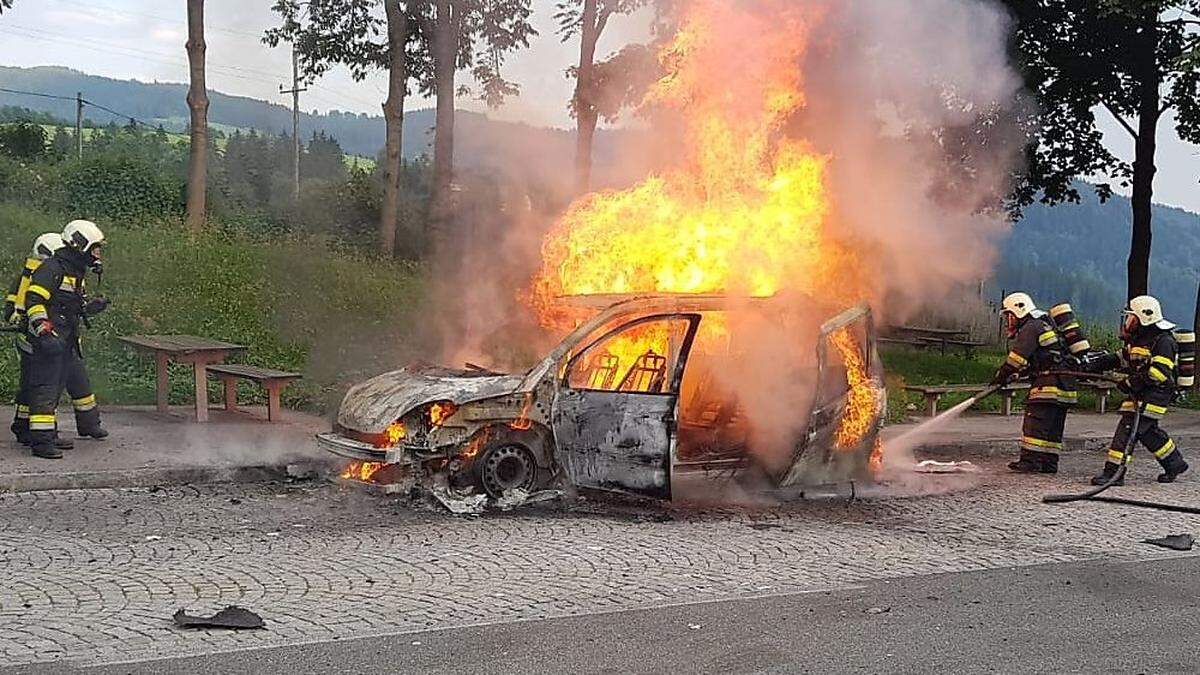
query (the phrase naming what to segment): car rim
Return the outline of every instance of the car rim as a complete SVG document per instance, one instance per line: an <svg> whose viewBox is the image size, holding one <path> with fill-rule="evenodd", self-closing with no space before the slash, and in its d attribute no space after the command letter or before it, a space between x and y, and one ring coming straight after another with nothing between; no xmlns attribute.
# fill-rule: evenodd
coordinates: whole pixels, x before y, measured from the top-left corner
<svg viewBox="0 0 1200 675"><path fill-rule="evenodd" d="M513 445L499 447L488 453L485 459L482 475L484 487L489 494L496 497L513 488L529 489L533 485L536 469L532 458L526 449Z"/></svg>

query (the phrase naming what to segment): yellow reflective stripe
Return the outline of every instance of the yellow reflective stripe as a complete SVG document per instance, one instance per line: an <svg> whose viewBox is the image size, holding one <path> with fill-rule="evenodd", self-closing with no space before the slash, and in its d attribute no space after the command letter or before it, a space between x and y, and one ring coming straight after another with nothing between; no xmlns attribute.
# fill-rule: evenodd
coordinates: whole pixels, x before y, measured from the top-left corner
<svg viewBox="0 0 1200 675"><path fill-rule="evenodd" d="M1154 414L1162 415L1166 413L1168 409L1164 406L1160 406L1151 404L1146 404L1146 412Z"/></svg>
<svg viewBox="0 0 1200 675"><path fill-rule="evenodd" d="M29 417L30 430L52 430L56 428L56 420L55 415L33 414Z"/></svg>
<svg viewBox="0 0 1200 675"><path fill-rule="evenodd" d="M1155 364L1160 364L1172 370L1175 366L1175 361L1168 357L1156 355L1152 357L1151 361Z"/></svg>
<svg viewBox="0 0 1200 675"><path fill-rule="evenodd" d="M48 319L48 314L45 306L41 304L28 308L27 313L28 318L31 322L39 320Z"/></svg>
<svg viewBox="0 0 1200 675"><path fill-rule="evenodd" d="M1176 449L1175 443L1172 439L1168 439L1164 445L1153 452L1157 459L1163 459L1172 453Z"/></svg>
<svg viewBox="0 0 1200 675"><path fill-rule="evenodd" d="M1110 462L1119 464L1124 460L1131 459L1125 457L1123 451L1109 448L1107 458Z"/></svg>
<svg viewBox="0 0 1200 675"><path fill-rule="evenodd" d="M39 267L41 266L42 262L41 260L34 258L26 258L24 266L25 270L32 273Z"/></svg>
<svg viewBox="0 0 1200 675"><path fill-rule="evenodd" d="M45 299L49 299L51 296L51 292L45 288L39 285L35 284L31 284L28 288L28 292L31 292L41 296Z"/></svg>
<svg viewBox="0 0 1200 675"><path fill-rule="evenodd" d="M1169 377L1156 367L1152 366L1148 370L1148 374L1151 380L1158 382L1166 382Z"/></svg>
<svg viewBox="0 0 1200 675"><path fill-rule="evenodd" d="M9 294L5 296L5 301L15 303L18 299L16 294Z"/></svg>
<svg viewBox="0 0 1200 675"><path fill-rule="evenodd" d="M1055 449L1063 449L1063 443L1059 442L1049 441L1027 436L1024 436L1021 443L1040 448Z"/></svg>
<svg viewBox="0 0 1200 675"><path fill-rule="evenodd" d="M1014 351L1010 351L1007 356L1007 362L1012 365L1018 367L1024 367L1028 365L1028 361L1021 355Z"/></svg>
<svg viewBox="0 0 1200 675"><path fill-rule="evenodd" d="M1041 346L1049 346L1055 343L1058 340L1056 332L1052 330L1051 331L1047 331L1039 335L1038 341Z"/></svg>
<svg viewBox="0 0 1200 675"><path fill-rule="evenodd" d="M1072 322L1063 327L1064 331L1076 329L1080 327L1080 324L1077 322Z"/></svg>
<svg viewBox="0 0 1200 675"><path fill-rule="evenodd" d="M1130 346L1129 352L1131 356L1142 357L1148 357L1152 354L1148 348L1135 346Z"/></svg>
<svg viewBox="0 0 1200 675"><path fill-rule="evenodd" d="M74 291L76 287L77 278L70 276L65 276L60 286L60 290L70 291Z"/></svg>
<svg viewBox="0 0 1200 675"><path fill-rule="evenodd" d="M95 395L89 395L81 398L72 400L75 411L85 412L96 408L96 399Z"/></svg>

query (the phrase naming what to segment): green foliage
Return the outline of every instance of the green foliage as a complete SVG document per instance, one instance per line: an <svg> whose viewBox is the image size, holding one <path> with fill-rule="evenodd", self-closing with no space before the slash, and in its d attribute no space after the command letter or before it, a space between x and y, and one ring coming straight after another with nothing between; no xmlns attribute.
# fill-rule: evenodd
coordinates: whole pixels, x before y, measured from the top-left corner
<svg viewBox="0 0 1200 675"><path fill-rule="evenodd" d="M90 373L99 396L104 403L150 404L154 398L153 364L129 351L115 338L128 334L184 333L231 341L251 347L240 362L303 372L306 379L284 391L287 405L318 409L333 402L344 379L361 376L394 366L412 355L405 351L414 309L423 292L418 268L377 260L366 266L358 257L333 252L320 240L295 237L268 245L247 235L216 231L192 238L177 222L151 227L110 220L99 220L111 243L106 250L106 274L99 288L92 279L92 292L112 298L112 308L95 319L84 338ZM0 239L0 257L15 273L29 243L40 233L60 228L68 216L10 204L0 204L0 223L10 235ZM185 367L172 368L171 402L181 404L191 400L191 374ZM15 358L0 359L0 390L10 393L15 385ZM249 402L262 395L248 384L241 394ZM210 394L219 401L219 389L214 381Z"/></svg>
<svg viewBox="0 0 1200 675"><path fill-rule="evenodd" d="M44 175L45 168L5 156L0 154L0 200L23 199L31 199L43 194L46 183Z"/></svg>
<svg viewBox="0 0 1200 675"><path fill-rule="evenodd" d="M1200 141L1200 64L1181 58L1188 48L1195 49L1196 39L1188 23L1200 9L1199 0L1108 0L1100 5L1094 0L1003 0L1016 23L1010 51L1030 90L1036 94L1040 115L1028 122L1034 137L1028 151L1028 168L1015 194L1016 206L1025 206L1039 199L1047 204L1080 199L1078 176L1109 176L1128 186L1135 168L1109 152L1096 125L1095 111L1104 106L1136 132L1146 72L1159 79L1154 89L1163 93L1155 111L1176 110L1177 128L1182 139ZM1110 182L1102 182L1095 185L1097 194L1104 200L1113 194ZM1156 28L1155 42L1146 43L1146 17ZM1154 63L1147 64L1147 45Z"/></svg>
<svg viewBox="0 0 1200 675"><path fill-rule="evenodd" d="M164 175L147 161L134 157L106 155L86 156L82 159L69 162L62 168L59 187L62 207L75 216L128 222L151 221L180 214L183 210L184 184L182 180Z"/></svg>
<svg viewBox="0 0 1200 675"><path fill-rule="evenodd" d="M46 155L47 135L45 130L41 125L27 122L17 123L0 126L0 152L15 158L31 160Z"/></svg>

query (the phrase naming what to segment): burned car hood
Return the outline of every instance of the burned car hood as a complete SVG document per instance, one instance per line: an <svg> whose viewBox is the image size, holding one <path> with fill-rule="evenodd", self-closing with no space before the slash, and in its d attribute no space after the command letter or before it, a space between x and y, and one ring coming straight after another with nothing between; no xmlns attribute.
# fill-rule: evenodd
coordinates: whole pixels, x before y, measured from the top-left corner
<svg viewBox="0 0 1200 675"><path fill-rule="evenodd" d="M340 426L366 433L380 433L398 418L418 406L437 401L450 401L459 405L516 392L522 383L523 375L510 375L483 370L460 370L424 365L416 365L382 374L358 384L348 391L340 407L337 421Z"/></svg>

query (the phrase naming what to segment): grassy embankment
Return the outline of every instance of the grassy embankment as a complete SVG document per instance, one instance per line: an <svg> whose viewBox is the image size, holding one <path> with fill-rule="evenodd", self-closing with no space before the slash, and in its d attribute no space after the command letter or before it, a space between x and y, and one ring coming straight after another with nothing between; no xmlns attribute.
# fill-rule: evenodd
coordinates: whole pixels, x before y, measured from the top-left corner
<svg viewBox="0 0 1200 675"><path fill-rule="evenodd" d="M189 236L178 223L116 223L100 221L110 242L105 252L106 271L101 285L90 279L91 292L112 298L112 308L94 320L83 340L89 368L99 399L110 404L145 404L154 401L154 366L119 343L117 336L133 334L193 334L248 345L250 349L234 361L303 372L306 379L285 390L285 405L314 410L326 409L334 399L340 380L382 370L405 358L405 344L424 290L418 267L384 260L357 259L313 238L279 239L253 236L216 228L198 237ZM13 204L0 204L0 260L4 263L6 287L38 233L60 230L68 216ZM187 367L172 366L171 401L180 404L191 400L191 374ZM6 400L16 385L16 358L0 358L0 388ZM262 400L256 389L247 384L239 394L250 401ZM209 382L213 400L220 400L215 382Z"/></svg>

